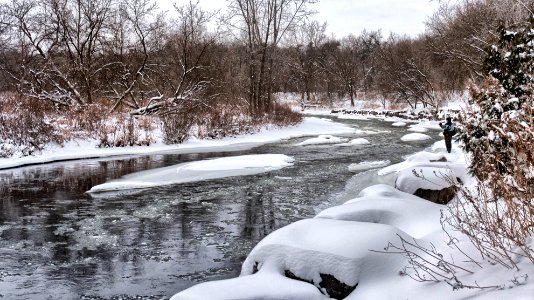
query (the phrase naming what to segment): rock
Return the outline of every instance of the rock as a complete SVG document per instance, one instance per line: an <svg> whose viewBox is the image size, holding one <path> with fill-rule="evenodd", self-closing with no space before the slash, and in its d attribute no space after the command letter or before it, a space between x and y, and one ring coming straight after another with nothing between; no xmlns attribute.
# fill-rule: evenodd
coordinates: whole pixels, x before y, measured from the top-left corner
<svg viewBox="0 0 534 300"><path fill-rule="evenodd" d="M421 189L417 189L414 194L414 195L438 204L446 204L453 199L456 195L457 190L455 186L450 186L441 190Z"/></svg>
<svg viewBox="0 0 534 300"><path fill-rule="evenodd" d="M340 281L333 276L328 274L324 274L320 273L321 281L318 285L319 291L325 291L330 298L339 299L343 299L353 292L357 286L357 284L354 286L350 286ZM310 281L297 277L295 274L288 270L285 270L285 276L291 279L297 280L309 283L317 286L317 284L312 281Z"/></svg>

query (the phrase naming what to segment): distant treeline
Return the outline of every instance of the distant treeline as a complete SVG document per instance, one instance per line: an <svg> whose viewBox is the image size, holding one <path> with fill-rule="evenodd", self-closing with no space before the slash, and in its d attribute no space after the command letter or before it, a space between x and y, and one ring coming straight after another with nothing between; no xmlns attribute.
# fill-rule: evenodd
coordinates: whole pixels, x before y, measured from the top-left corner
<svg viewBox="0 0 534 300"><path fill-rule="evenodd" d="M499 24L511 24L532 14L533 1L499 0L464 0L452 5L444 3L427 22L426 32L416 37L393 35L385 37L378 31L368 31L340 38L331 37L326 34L327 25L313 21L313 0L231 0L224 12L212 13L203 11L195 1L163 13L151 0L11 0L0 6L0 90L20 93L31 99L53 103L58 107L80 107L94 103L106 105L110 111L127 110L134 114L156 114L164 115L195 111L204 107L217 107L221 104L241 107L253 114L270 113L274 108L274 94L282 92L299 94L303 103L327 103L335 98L370 99L385 105L386 101L410 105L436 106L449 95L463 92L470 81L476 82L487 76L482 67L486 51L497 40Z"/></svg>

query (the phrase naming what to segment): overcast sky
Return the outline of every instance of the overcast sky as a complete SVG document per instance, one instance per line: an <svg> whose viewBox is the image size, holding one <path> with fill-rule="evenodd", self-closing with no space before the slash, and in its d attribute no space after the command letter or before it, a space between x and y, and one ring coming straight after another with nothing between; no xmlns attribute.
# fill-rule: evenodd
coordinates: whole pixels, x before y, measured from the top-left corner
<svg viewBox="0 0 534 300"><path fill-rule="evenodd" d="M313 18L319 21L328 23L328 32L335 34L336 37L342 37L351 33L358 34L364 29L373 30L382 29L383 36L387 36L391 32L402 34L407 34L414 37L423 32L425 28L424 23L431 14L436 10L439 5L439 0L321 0L311 7L318 12ZM199 0L202 7L209 10L218 9L224 9L227 1L223 0ZM159 0L158 4L163 7L171 7L171 3L176 3L181 4L189 2L189 0Z"/></svg>

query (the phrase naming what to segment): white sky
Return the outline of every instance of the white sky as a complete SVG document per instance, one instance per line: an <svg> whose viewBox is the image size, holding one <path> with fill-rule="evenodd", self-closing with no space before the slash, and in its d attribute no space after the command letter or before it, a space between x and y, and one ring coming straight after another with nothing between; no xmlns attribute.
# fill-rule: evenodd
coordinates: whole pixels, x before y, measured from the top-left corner
<svg viewBox="0 0 534 300"><path fill-rule="evenodd" d="M333 34L337 37L342 37L348 35L349 33L358 34L364 29L373 30L381 29L384 37L388 36L390 32L401 34L407 34L414 37L423 32L425 28L424 23L430 15L437 10L439 4L439 0L321 0L311 7L318 12L313 18L319 21L328 23L328 32ZM223 0L199 0L202 7L207 10L224 9L227 1ZM172 7L172 3L182 4L190 1L188 0L159 0L158 3L162 8Z"/></svg>

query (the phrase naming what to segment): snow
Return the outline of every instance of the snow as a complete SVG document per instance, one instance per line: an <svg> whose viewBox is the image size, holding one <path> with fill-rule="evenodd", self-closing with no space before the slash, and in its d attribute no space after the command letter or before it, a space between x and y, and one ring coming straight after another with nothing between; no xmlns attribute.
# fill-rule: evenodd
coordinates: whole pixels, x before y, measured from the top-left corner
<svg viewBox="0 0 534 300"><path fill-rule="evenodd" d="M218 140L198 140L192 139L182 144L176 145L166 145L161 142L156 143L149 146L141 146L114 148L97 148L98 141L94 140L86 141L79 140L67 142L63 147L56 145L49 145L40 153L36 155L23 157L0 158L0 169L12 168L26 165L47 163L57 161L72 160L94 158L102 158L115 156L136 155L142 155L162 153L174 153L178 154L211 152L234 151L247 150L264 144L277 142L293 138L307 136L334 134L344 134L353 133L355 129L345 125L324 118L306 117L300 125L284 128L272 128L266 127L258 133L251 135L242 134L236 137L229 137Z"/></svg>
<svg viewBox="0 0 534 300"><path fill-rule="evenodd" d="M151 170L134 173L123 177L123 178L92 187L88 193L94 193L125 190L149 188L160 186L213 179L225 177L251 175L277 170L286 167L292 166L294 159L285 155L279 154L263 154L259 155L248 155L211 159L187 163Z"/></svg>
<svg viewBox="0 0 534 300"><path fill-rule="evenodd" d="M322 300L328 299L314 286L304 282L290 279L279 274L278 272L269 270L267 266L259 272L251 276L241 277L226 280L207 282L201 285L197 285L174 296L169 300L221 300L225 299L240 300L286 299L289 300Z"/></svg>
<svg viewBox="0 0 534 300"><path fill-rule="evenodd" d="M406 169L399 172L396 183L396 188L407 193L411 194L415 193L418 189L433 190L441 190L450 187L456 180L456 176L451 170L451 165L446 166L448 167L438 168L436 166L426 167L419 167L412 169Z"/></svg>
<svg viewBox="0 0 534 300"><path fill-rule="evenodd" d="M347 141L347 139L341 138L335 136L329 135L321 135L315 138L308 139L302 142L297 144L299 146L318 145L333 144L337 144L342 143Z"/></svg>
<svg viewBox="0 0 534 300"><path fill-rule="evenodd" d="M391 124L392 126L397 127L403 127L407 125L407 123L405 122L395 122Z"/></svg>
<svg viewBox="0 0 534 300"><path fill-rule="evenodd" d="M272 233L262 240L251 252L242 266L241 276L251 275L255 264L261 269L264 264L275 264L281 274L285 270L289 270L298 277L307 280L317 283L321 282L320 274L329 274L346 284L352 286L356 285L360 280L360 276L366 275L362 270L370 268L382 259L388 262L388 258L369 251L369 249L380 249L384 246L383 241L391 239L397 235L406 235L399 230L388 225L364 222L358 222L321 218L302 220L291 224Z"/></svg>
<svg viewBox="0 0 534 300"><path fill-rule="evenodd" d="M337 118L342 119L359 120L364 120L362 121L369 120L369 117L364 116L360 115L349 114L339 113L337 116Z"/></svg>
<svg viewBox="0 0 534 300"><path fill-rule="evenodd" d="M352 164L348 166L349 171L354 172L362 171L371 169L384 167L392 163L388 160L384 160L382 161L367 161L361 162L357 164Z"/></svg>
<svg viewBox="0 0 534 300"><path fill-rule="evenodd" d="M401 136L401 140L406 142L417 141L421 141L431 139L431 137L425 134L419 133L412 133L405 135L402 138Z"/></svg>
<svg viewBox="0 0 534 300"><path fill-rule="evenodd" d="M363 145L367 145L371 143L366 139L364 138L355 138L357 139L353 139L347 143L340 145L343 146L348 146Z"/></svg>
<svg viewBox="0 0 534 300"><path fill-rule="evenodd" d="M409 131L417 133L424 133L428 132L428 129L423 127L411 127L407 130Z"/></svg>
<svg viewBox="0 0 534 300"><path fill-rule="evenodd" d="M348 201L343 205L338 206L327 209L319 213L315 218L321 218L370 223L385 224L393 226L417 238L423 237L437 230L439 226L440 212L444 207L422 199L407 193L402 192L388 185L375 185L363 190L357 198ZM413 213L407 214L408 210ZM433 227L428 225L433 223ZM419 216L414 219L413 216Z"/></svg>
<svg viewBox="0 0 534 300"><path fill-rule="evenodd" d="M378 171L368 171L368 176L389 176L396 173L397 183L403 191L386 184L380 184L367 187L344 203L319 212L315 218L302 220L281 228L270 234L256 245L243 264L240 277L228 280L202 283L175 295L171 300L216 299L330 299L325 289L320 286L322 279L321 274L328 274L345 284L357 287L345 299L349 300L366 299L497 299L501 298L518 299L534 299L534 282L527 276L534 273L534 264L524 258L517 260L519 269L508 269L484 260L466 236L440 223L440 216L450 214L446 206L433 203L412 195L413 191L418 188L440 189L450 183L443 179L442 173L459 178L468 186L473 182L467 171L467 158L455 142L452 153L446 153L443 140L424 151L408 156L404 162L386 167ZM400 247L401 239L436 251L439 255L435 256L414 247L407 248L423 260L437 264L436 258L441 256L448 261L459 265L466 270L455 269L455 276L464 284L496 287L484 289L454 288L445 281L418 282L400 273L409 264L405 256L393 253L384 253L389 243ZM379 166L387 162L363 162L352 165L355 169ZM297 282L286 277L288 271L305 282ZM466 255L477 261L480 266L469 260ZM458 248L450 244L452 238ZM442 225L448 229L447 233L443 232ZM405 271L413 275L411 269ZM414 171L420 175L415 177Z"/></svg>

